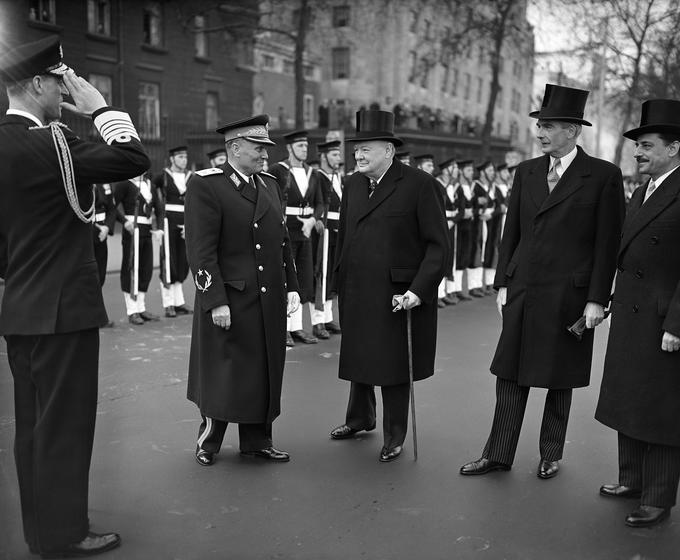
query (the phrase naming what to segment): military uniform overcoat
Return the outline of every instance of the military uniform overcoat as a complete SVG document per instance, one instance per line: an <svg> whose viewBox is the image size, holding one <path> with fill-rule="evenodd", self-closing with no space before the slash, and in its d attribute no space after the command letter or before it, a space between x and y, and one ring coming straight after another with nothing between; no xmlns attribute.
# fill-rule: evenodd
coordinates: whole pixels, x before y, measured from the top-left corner
<svg viewBox="0 0 680 560"><path fill-rule="evenodd" d="M196 404L204 416L228 422L243 423L270 423L279 415L281 390L285 357L287 292L298 289L277 182L273 177L265 174L256 174L257 189L251 186L228 164L218 168L196 172L189 181L185 203L185 222L188 259L196 286L195 308L189 361L188 398ZM228 331L212 324L211 309L229 304L232 324Z"/></svg>
<svg viewBox="0 0 680 560"><path fill-rule="evenodd" d="M429 175L395 160L369 200L368 195L369 179L358 172L349 177L343 194L338 242L337 273L340 321L343 329L339 366L339 378L369 385L389 386L408 382L406 312L392 312L392 296L410 290L421 298L423 303L412 311L413 329L414 377L419 380L433 375L437 332L437 287L446 273L446 266L449 261L449 239L442 199L437 181Z"/></svg>
<svg viewBox="0 0 680 560"><path fill-rule="evenodd" d="M680 447L680 352L665 352L660 348L664 330L680 337L680 169L676 169L642 205L647 185L637 189L630 202L618 256L618 269L612 307L612 320L596 417L602 423L630 437L646 442Z"/></svg>
<svg viewBox="0 0 680 560"><path fill-rule="evenodd" d="M624 212L622 177L619 168L608 162L588 156L579 146L577 155L550 194L546 183L550 157L546 155L520 163L515 176L500 252L494 288L507 287L507 302L503 309L503 327L490 371L501 378L515 381L522 386L562 389L587 386L590 378L593 338L593 329L587 329L580 343L566 329L582 316L586 303L593 302L608 306Z"/></svg>

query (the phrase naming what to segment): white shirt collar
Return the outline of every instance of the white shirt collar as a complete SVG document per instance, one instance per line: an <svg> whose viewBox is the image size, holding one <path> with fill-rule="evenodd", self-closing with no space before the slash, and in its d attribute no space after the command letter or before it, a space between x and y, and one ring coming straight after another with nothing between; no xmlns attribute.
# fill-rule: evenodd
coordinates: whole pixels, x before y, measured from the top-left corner
<svg viewBox="0 0 680 560"><path fill-rule="evenodd" d="M679 167L680 167L680 165L679 165L670 170L659 177L655 180L654 181L654 185L655 183L657 189L665 179Z"/></svg>
<svg viewBox="0 0 680 560"><path fill-rule="evenodd" d="M558 173L561 177L569 166L574 160L578 152L576 146L568 153L564 156L560 158L560 162L561 172L559 170ZM555 160L559 158L557 158L551 155L550 156L550 168L554 167Z"/></svg>
<svg viewBox="0 0 680 560"><path fill-rule="evenodd" d="M8 109L6 112L7 115L15 115L24 117L30 120L35 123L39 126L44 126L41 120L34 115L28 112L22 110L16 109Z"/></svg>
<svg viewBox="0 0 680 560"><path fill-rule="evenodd" d="M250 177L246 175L237 169L233 166L232 167L235 171L246 183L250 183Z"/></svg>

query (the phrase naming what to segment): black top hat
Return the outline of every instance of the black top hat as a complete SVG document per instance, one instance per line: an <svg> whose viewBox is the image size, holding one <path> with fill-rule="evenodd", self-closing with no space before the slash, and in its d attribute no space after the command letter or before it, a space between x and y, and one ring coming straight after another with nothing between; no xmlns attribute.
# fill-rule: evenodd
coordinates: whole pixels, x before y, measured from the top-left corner
<svg viewBox="0 0 680 560"><path fill-rule="evenodd" d="M557 120L576 123L592 127L591 123L583 119L585 105L590 91L551 84L546 84L542 105L540 110L529 113L529 117L548 120Z"/></svg>
<svg viewBox="0 0 680 560"><path fill-rule="evenodd" d="M241 138L255 143L271 145L275 145L275 143L269 139L268 130L269 115L263 114L226 124L216 129L216 132L224 135L225 142Z"/></svg>
<svg viewBox="0 0 680 560"><path fill-rule="evenodd" d="M392 112L376 110L364 110L356 112L356 136L348 139L348 141L355 142L377 140L382 140L390 142L396 146L401 146L404 142L399 138L394 135L394 115Z"/></svg>
<svg viewBox="0 0 680 560"><path fill-rule="evenodd" d="M209 152L206 154L209 159L213 159L219 155L223 154L226 155L226 149L222 148L218 148Z"/></svg>
<svg viewBox="0 0 680 560"><path fill-rule="evenodd" d="M339 149L341 145L341 140L332 140L327 142L317 144L317 151L319 154L326 153L330 151L335 149Z"/></svg>
<svg viewBox="0 0 680 560"><path fill-rule="evenodd" d="M168 149L168 156L172 156L178 153L184 152L188 152L188 147L185 145L180 145L182 146L178 146Z"/></svg>
<svg viewBox="0 0 680 560"><path fill-rule="evenodd" d="M654 99L645 101L642 105L640 124L638 128L633 129L623 133L624 137L634 140L637 140L640 135L653 132L680 134L680 101L669 99Z"/></svg>
<svg viewBox="0 0 680 560"><path fill-rule="evenodd" d="M62 62L63 54L59 36L53 35L36 41L20 45L10 51L0 59L0 79L7 83L17 82L41 74L52 74L60 77L70 69Z"/></svg>
<svg viewBox="0 0 680 560"><path fill-rule="evenodd" d="M308 139L308 130L296 130L289 133L283 135L284 140L287 144L291 144L300 141Z"/></svg>

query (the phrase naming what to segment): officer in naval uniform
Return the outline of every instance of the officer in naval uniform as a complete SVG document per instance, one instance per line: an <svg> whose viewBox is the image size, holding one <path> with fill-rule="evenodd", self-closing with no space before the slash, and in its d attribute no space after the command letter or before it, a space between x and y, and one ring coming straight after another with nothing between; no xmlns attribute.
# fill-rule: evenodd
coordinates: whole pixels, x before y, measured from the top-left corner
<svg viewBox="0 0 680 560"><path fill-rule="evenodd" d="M172 317L189 314L193 311L186 306L182 286L189 272L184 235L184 201L186 190L186 184L192 173L187 167L188 163L188 146L178 146L168 150L170 166L154 177L152 182L159 197L159 206L168 222L167 231L163 231L168 240L163 242L169 249L169 254L161 251L162 256L160 270L162 304L164 308L166 317ZM165 229L164 223L160 223L157 227ZM169 267L169 279L165 277ZM169 259L169 265L164 260Z"/></svg>
<svg viewBox="0 0 680 560"><path fill-rule="evenodd" d="M288 159L273 165L269 171L275 176L282 191L288 230L291 238L291 249L296 267L302 305L289 319L288 328L287 345L292 346L295 340L308 344L318 343L317 338L303 330L303 308L307 303L311 316L314 306L313 255L311 237L311 232L315 227L319 233L323 228L322 218L324 209L324 201L317 172L306 163L308 152L308 133L304 130L297 130L284 135L288 153Z"/></svg>
<svg viewBox="0 0 680 560"><path fill-rule="evenodd" d="M63 64L59 37L55 35L5 51L0 61L0 79L6 87L10 107L0 121L0 149L5 170L0 177L0 276L6 281L0 311L0 333L7 341L7 356L14 381L15 440L14 449L25 539L31 552L49 558L94 555L116 547L122 542L116 533L92 534L88 516L88 484L97 410L99 328L107 322L92 239L95 214L92 184L117 181L143 173L151 165L128 113L109 107L94 87ZM58 122L64 107L92 119L104 142L86 142ZM64 102L66 95L70 95L73 104Z"/></svg>
<svg viewBox="0 0 680 560"><path fill-rule="evenodd" d="M195 305L190 352L187 397L198 406L202 418L196 448L196 461L203 466L210 466L220 448L229 421L239 425L240 453L273 461L289 461L289 454L272 447L272 423L280 413L280 400L285 357L286 317L299 306L298 287L278 184L272 175L260 172L267 155L266 146L275 144L268 137L268 115L261 115L223 126L216 131L224 135L229 159L225 166L197 171L188 182L185 206L187 252L196 287Z"/></svg>

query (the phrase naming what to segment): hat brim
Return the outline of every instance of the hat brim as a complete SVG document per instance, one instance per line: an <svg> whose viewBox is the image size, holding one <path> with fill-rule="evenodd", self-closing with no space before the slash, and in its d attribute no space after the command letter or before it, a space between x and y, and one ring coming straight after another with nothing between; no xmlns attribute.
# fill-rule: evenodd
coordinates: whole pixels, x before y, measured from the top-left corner
<svg viewBox="0 0 680 560"><path fill-rule="evenodd" d="M590 122L583 119L571 116L553 116L541 115L541 111L534 111L529 113L529 117L537 119L550 120L560 121L583 125L586 126L593 126Z"/></svg>
<svg viewBox="0 0 680 560"><path fill-rule="evenodd" d="M62 62L55 68L49 70L45 73L60 77L67 73L71 68Z"/></svg>
<svg viewBox="0 0 680 560"><path fill-rule="evenodd" d="M355 143L365 141L386 141L391 143L397 147L402 145L405 143L400 138L393 136L380 135L378 136L361 136L346 138L346 142L351 142Z"/></svg>
<svg viewBox="0 0 680 560"><path fill-rule="evenodd" d="M678 125L651 124L643 126L624 132L623 136L634 141L642 135L649 133L672 133L680 135L680 126Z"/></svg>
<svg viewBox="0 0 680 560"><path fill-rule="evenodd" d="M268 145L275 145L277 144L273 141L267 138L251 137L241 137L241 138L249 141L254 143Z"/></svg>

